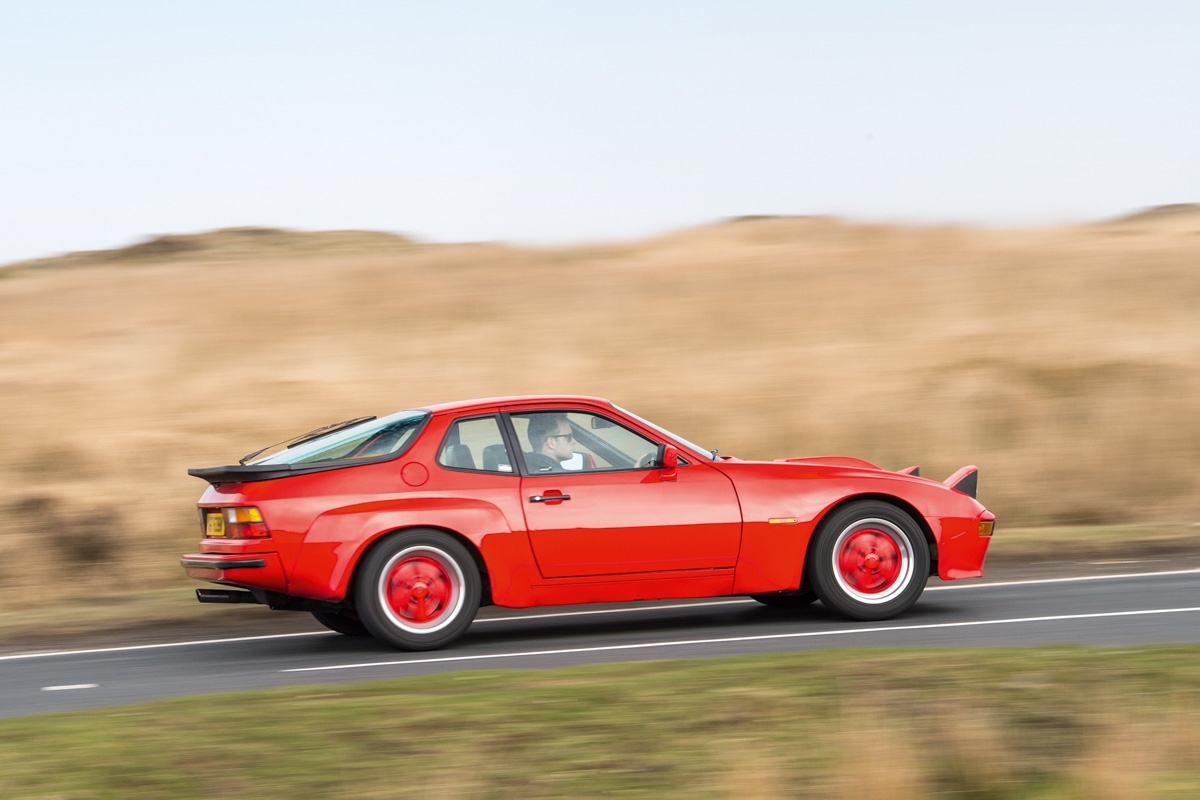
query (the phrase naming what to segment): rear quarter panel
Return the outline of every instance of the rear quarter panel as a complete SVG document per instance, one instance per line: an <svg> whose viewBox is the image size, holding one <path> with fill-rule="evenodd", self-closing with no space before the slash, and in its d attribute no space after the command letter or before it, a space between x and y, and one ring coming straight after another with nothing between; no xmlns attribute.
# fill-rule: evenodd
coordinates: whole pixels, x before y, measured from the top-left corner
<svg viewBox="0 0 1200 800"><path fill-rule="evenodd" d="M523 514L519 500L519 478L515 475L448 470L436 464L435 455L445 431L446 419L433 418L416 444L399 459L270 481L210 486L199 501L202 506L249 504L260 507L272 535L256 547L278 551L288 577L288 594L337 602L346 596L354 569L364 552L384 535L401 528L428 527L444 529L468 541L483 557L495 600L519 600L527 594L534 562L524 530Z"/></svg>

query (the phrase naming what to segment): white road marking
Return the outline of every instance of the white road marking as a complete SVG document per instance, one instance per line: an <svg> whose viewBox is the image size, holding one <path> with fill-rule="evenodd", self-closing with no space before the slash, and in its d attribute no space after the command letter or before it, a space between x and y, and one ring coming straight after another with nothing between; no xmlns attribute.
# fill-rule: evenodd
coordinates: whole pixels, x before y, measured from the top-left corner
<svg viewBox="0 0 1200 800"><path fill-rule="evenodd" d="M755 604L755 601L747 597L738 597L729 599L691 603L680 603L663 605L604 609L588 609L577 611L495 617L475 620L473 624L607 614L637 611L652 611L743 604ZM1157 576L1195 574L1200 573L1200 569L1183 570L1113 575L1076 576L1064 578L1032 579L1002 582L980 582L943 584L925 587L926 592L1010 587L1037 584L1103 580Z"/></svg>
<svg viewBox="0 0 1200 800"><path fill-rule="evenodd" d="M75 650L47 651L0 655L0 662L6 661L63 656L89 655L217 644L336 635L331 631L308 631L295 633L235 637ZM1097 575L995 582L980 581L928 586L925 591L957 591L1043 584L1200 574L1200 569L1105 575ZM587 609L578 611L496 617L475 620L474 624L619 613L626 613L755 603L751 598L739 597L721 600L609 609Z"/></svg>
<svg viewBox="0 0 1200 800"><path fill-rule="evenodd" d="M138 645L118 646L103 648L59 651L48 651L16 654L0 656L0 661L5 661L62 656L89 655L193 646L303 637L313 636L336 635L331 631L313 631L294 633L224 638L223 639L198 640Z"/></svg>
<svg viewBox="0 0 1200 800"><path fill-rule="evenodd" d="M1184 575L1200 573L1200 569L1186 569L1169 571L1104 575L1094 575L1038 579L1032 579L996 582L957 583L927 587L925 591L941 591L1009 587L1041 584L1091 581Z"/></svg>
<svg viewBox="0 0 1200 800"><path fill-rule="evenodd" d="M408 659L284 669L280 673L297 673L425 664L506 659L514 658L689 646L849 635L869 633L900 632L1013 624L1080 620L1200 612L1199 606L1195 607L1017 618L962 622L870 627L757 635L586 647L521 652Z"/></svg>
<svg viewBox="0 0 1200 800"><path fill-rule="evenodd" d="M62 685L41 687L41 691L61 691L76 690L98 688L98 684L92 683L88 683L86 684Z"/></svg>

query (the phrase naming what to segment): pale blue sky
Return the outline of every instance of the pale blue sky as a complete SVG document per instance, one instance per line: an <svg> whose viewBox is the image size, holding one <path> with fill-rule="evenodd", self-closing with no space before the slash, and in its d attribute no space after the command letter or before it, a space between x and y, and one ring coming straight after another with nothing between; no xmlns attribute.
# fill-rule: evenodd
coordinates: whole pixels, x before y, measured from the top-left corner
<svg viewBox="0 0 1200 800"><path fill-rule="evenodd" d="M491 240L542 243L627 239L743 214L835 214L857 219L1021 225L1097 219L1157 204L1200 201L1200 2L901 2L286 2L0 2L0 263L72 250L121 246L151 235L244 225L390 230L434 241Z"/></svg>

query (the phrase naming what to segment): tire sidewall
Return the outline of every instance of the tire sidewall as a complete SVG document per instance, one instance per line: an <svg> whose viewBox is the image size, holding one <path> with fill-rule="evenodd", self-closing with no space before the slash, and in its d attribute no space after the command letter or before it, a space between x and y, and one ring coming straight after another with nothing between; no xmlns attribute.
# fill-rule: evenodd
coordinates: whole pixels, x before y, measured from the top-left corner
<svg viewBox="0 0 1200 800"><path fill-rule="evenodd" d="M809 559L810 584L823 604L828 608L855 620L878 620L889 619L911 608L923 592L930 570L929 545L921 528L909 515L897 507L881 501L859 501L838 510L821 523ZM839 544L854 527L868 521L882 523L874 526L895 539L903 561L900 580L903 584L882 602L866 601L858 597L841 579L838 555Z"/></svg>
<svg viewBox="0 0 1200 800"><path fill-rule="evenodd" d="M460 637L470 625L480 604L481 581L478 569L467 548L448 534L428 529L413 529L389 534L369 551L356 574L355 600L357 613L365 626L375 638L396 648L407 650L427 650L442 647ZM382 584L392 563L403 553L415 549L441 555L460 582L459 593L454 602L450 617L425 631L402 625L383 599Z"/></svg>

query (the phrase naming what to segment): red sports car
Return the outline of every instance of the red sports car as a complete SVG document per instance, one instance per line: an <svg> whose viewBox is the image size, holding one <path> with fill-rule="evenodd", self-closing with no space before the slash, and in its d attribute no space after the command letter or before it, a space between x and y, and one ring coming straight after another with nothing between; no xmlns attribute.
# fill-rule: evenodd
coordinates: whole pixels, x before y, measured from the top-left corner
<svg viewBox="0 0 1200 800"><path fill-rule="evenodd" d="M853 620L879 620L899 615L917 602L931 573L946 579L979 577L995 519L975 498L977 468L965 467L942 483L919 477L917 467L891 473L859 458L825 457L756 462L716 455L600 398L555 396L486 399L440 405L340 423L306 434L265 456L254 452L236 465L188 470L211 484L198 501L203 538L197 552L180 560L190 576L234 588L196 590L200 602L261 603L276 609L308 611L330 629L352 635L370 635L400 649L440 648L464 633L482 603L514 607L745 594L769 606L798 607L816 601Z"/></svg>

